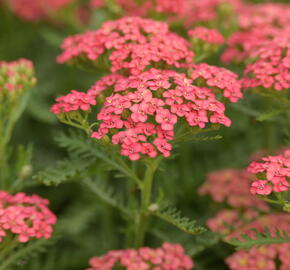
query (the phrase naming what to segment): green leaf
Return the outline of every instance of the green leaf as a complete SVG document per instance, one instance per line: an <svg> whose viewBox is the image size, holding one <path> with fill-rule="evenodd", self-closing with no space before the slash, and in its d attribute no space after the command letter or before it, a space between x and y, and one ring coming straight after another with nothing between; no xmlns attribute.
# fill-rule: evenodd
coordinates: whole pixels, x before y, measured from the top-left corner
<svg viewBox="0 0 290 270"><path fill-rule="evenodd" d="M90 179L86 179L83 183L88 187L90 191L94 193L97 197L109 205L121 211L125 216L129 217L131 216L130 212L124 205L124 199L114 191L112 187L111 187L104 181L98 180L94 182Z"/></svg>
<svg viewBox="0 0 290 270"><path fill-rule="evenodd" d="M1 260L0 265L0 270L6 270L10 267L20 262L20 260L29 260L37 255L46 251L48 247L52 245L58 240L59 236L58 234L55 234L52 238L48 239L39 239L32 241L31 241L24 245L20 245L20 247L12 252L6 257L4 261Z"/></svg>
<svg viewBox="0 0 290 270"><path fill-rule="evenodd" d="M152 213L156 216L170 224L176 227L182 231L187 233L190 234L195 235L203 233L206 231L206 228L196 225L196 221L195 220L191 220L187 217L182 216L180 211L176 209L178 208L172 207L167 206L163 208Z"/></svg>
<svg viewBox="0 0 290 270"><path fill-rule="evenodd" d="M279 109L281 110L276 110L266 113L260 114L262 115L257 116L257 121L261 121L261 122L263 121L270 120L275 117L284 112L286 110L283 110Z"/></svg>
<svg viewBox="0 0 290 270"><path fill-rule="evenodd" d="M94 140L86 136L82 133L78 132L70 132L68 135L63 134L57 138L58 143L63 147L67 149L71 155L76 156L79 158L89 158L94 157L102 160L108 165L110 169L114 170L118 170L123 176L132 179L140 186L141 181L134 172L127 164L124 160L116 150L115 146L109 145L103 145L101 141Z"/></svg>
<svg viewBox="0 0 290 270"><path fill-rule="evenodd" d="M255 237L253 238L250 237L246 234L241 235L241 239L234 238L226 242L234 246L238 249L249 249L255 246L258 246L271 244L275 244L290 243L290 236L287 232L279 230L276 231L275 236L272 236L268 228L264 228L264 232L260 232L255 229L253 229L254 233L255 233Z"/></svg>
<svg viewBox="0 0 290 270"><path fill-rule="evenodd" d="M38 172L33 178L35 180L49 186L52 185L58 185L62 183L70 180L81 174L87 170L89 166L93 164L96 160L92 158L93 159L75 159L71 158L73 159L69 159L57 162L57 164L53 167L51 167L43 171Z"/></svg>

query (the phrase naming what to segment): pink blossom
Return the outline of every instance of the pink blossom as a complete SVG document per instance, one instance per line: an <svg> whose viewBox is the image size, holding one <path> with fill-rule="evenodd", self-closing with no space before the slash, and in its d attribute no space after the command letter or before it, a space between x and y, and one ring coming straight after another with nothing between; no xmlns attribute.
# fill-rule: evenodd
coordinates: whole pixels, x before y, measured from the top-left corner
<svg viewBox="0 0 290 270"><path fill-rule="evenodd" d="M44 0L40 1L30 0L8 0L8 3L10 8L16 15L25 20L30 21L38 21L41 19L50 17L50 13L55 12L60 9L72 2L72 0Z"/></svg>
<svg viewBox="0 0 290 270"><path fill-rule="evenodd" d="M264 180L257 180L259 181L254 181L251 185L250 191L253 195L257 194L262 195L268 195L272 192L272 188L271 185L268 185L268 181Z"/></svg>
<svg viewBox="0 0 290 270"><path fill-rule="evenodd" d="M195 39L199 39L207 43L213 44L217 44L219 45L224 43L224 37L216 30L203 27L197 27L193 29L188 31L188 34L191 38Z"/></svg>
<svg viewBox="0 0 290 270"><path fill-rule="evenodd" d="M106 254L99 257L95 257L90 259L90 267L86 270L109 270L114 269L117 265L125 269L130 270L163 270L167 269L178 270L191 270L194 266L193 262L190 257L185 254L185 251L181 245L168 243L164 242L162 247L154 249L147 247L143 247L139 249L116 250L110 251Z"/></svg>
<svg viewBox="0 0 290 270"><path fill-rule="evenodd" d="M22 243L27 242L32 238L46 238L46 239L50 238L53 230L52 227L56 222L56 217L47 207L49 203L48 200L41 198L36 195L29 196L23 193L19 193L12 195L4 191L0 191L0 242L2 242L8 232L17 235L17 240Z"/></svg>
<svg viewBox="0 0 290 270"><path fill-rule="evenodd" d="M150 69L137 75L131 75L127 78L120 76L106 76L89 89L86 93L77 92L75 91L68 95L57 99L58 103L51 108L56 113L66 113L72 111L80 111L88 109L90 114L93 110L90 109L98 108L97 119L97 124L92 124L95 130L92 132L91 137L96 139L109 138L113 144L119 144L121 147L121 154L127 156L132 160L139 159L142 155L146 155L152 158L159 154L168 157L172 149L170 142L174 137L174 131L175 127L179 121L184 121L190 126L196 126L202 129L209 126L213 123L228 126L232 123L225 115L225 105L218 100L213 89L195 86L193 81L184 74L169 70ZM98 106L94 105L98 102ZM70 117L70 114L65 115Z"/></svg>
<svg viewBox="0 0 290 270"><path fill-rule="evenodd" d="M103 24L99 30L92 32L92 31L66 38L62 45L63 52L58 58L59 63L71 62L71 61L80 63L85 59L89 60L97 63L98 59L107 52L109 52L109 62L112 64L110 69L113 73L126 70L135 75L141 73L144 69L152 64L163 61L168 65L180 68L183 63L191 63L194 54L190 51L188 42L174 33L169 32L167 24L148 19L144 19L137 17L126 17L115 21L109 21Z"/></svg>
<svg viewBox="0 0 290 270"><path fill-rule="evenodd" d="M281 155L271 156L265 157L259 162L252 162L248 167L249 172L256 175L260 180L253 183L253 185L251 189L253 194L257 193L258 194L262 194L261 191L266 193L262 195L269 195L272 191L277 192L283 192L289 190L290 184L289 185L290 171L289 164L290 159L288 154L287 154L289 150L285 149ZM260 184L261 190L258 190ZM266 190L263 188L265 186Z"/></svg>

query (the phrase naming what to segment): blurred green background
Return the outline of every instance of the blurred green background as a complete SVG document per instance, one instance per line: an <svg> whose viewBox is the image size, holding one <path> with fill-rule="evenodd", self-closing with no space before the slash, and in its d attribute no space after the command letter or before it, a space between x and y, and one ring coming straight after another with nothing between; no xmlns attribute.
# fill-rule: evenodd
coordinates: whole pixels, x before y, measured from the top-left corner
<svg viewBox="0 0 290 270"><path fill-rule="evenodd" d="M72 89L86 90L99 78L100 74L90 74L72 67L57 64L55 60L60 51L59 46L63 38L68 35L74 33L74 29L54 28L44 23L34 24L22 21L0 7L0 59L7 61L14 60L22 57L30 59L34 62L38 81L26 110L14 133L13 144L34 145L33 169L34 173L50 166L66 156L66 152L58 146L54 139L69 128L61 124L49 110L50 106L54 103L54 99ZM264 123L256 121L256 112L249 108L257 108L259 104L255 97L246 93L244 100L237 105L230 106L228 112L233 124L231 128L223 128L217 133L223 137L219 140L199 142L181 145L177 151L174 160L170 159L161 167L157 176L157 183L163 187L166 200L175 204L181 209L183 214L195 219L202 224L222 206L213 204L209 198L197 196L196 190L203 183L208 172L226 168L243 168L248 164L250 155L266 146L267 142ZM51 208L58 216L63 228L60 238L46 252L34 259L23 260L18 264L18 269L36 270L78 270L85 269L88 265L88 259L93 256L102 254L111 249L122 248L121 226L123 222L116 211L98 200L78 179L74 181L55 187L45 187L37 183L32 187L27 189L26 193L37 193L51 201ZM184 234L169 225L153 220L156 227L156 232L148 237L147 244L151 246L158 246L165 240L182 243L188 248L189 253L196 254L194 258L197 270L208 269L222 270L227 268L223 261L224 257L233 251L232 247L222 243L217 243L210 248L198 253L194 248L198 238ZM273 143L276 148L285 145L289 140L285 131L277 126ZM101 12L94 16L93 24L96 29L107 17ZM232 67L236 71L240 72L239 67ZM123 181L117 178L112 181ZM123 183L112 183L118 185Z"/></svg>

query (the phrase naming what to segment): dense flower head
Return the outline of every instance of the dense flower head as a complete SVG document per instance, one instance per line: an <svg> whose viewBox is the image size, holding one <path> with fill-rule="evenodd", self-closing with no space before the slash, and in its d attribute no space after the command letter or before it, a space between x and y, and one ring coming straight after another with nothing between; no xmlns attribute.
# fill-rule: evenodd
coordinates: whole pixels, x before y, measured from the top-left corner
<svg viewBox="0 0 290 270"><path fill-rule="evenodd" d="M106 254L99 257L95 257L91 258L90 263L90 267L86 270L107 270L114 269L118 266L123 269L134 270L142 270L140 269L153 270L180 270L193 269L193 263L190 257L186 255L184 250L182 246L178 244L173 244L164 242L162 247L154 249L147 247L143 247L138 249L116 250L110 251Z"/></svg>
<svg viewBox="0 0 290 270"><path fill-rule="evenodd" d="M106 76L95 84L85 93L78 92L74 90L66 96L58 98L56 104L52 106L51 111L58 115L78 111L90 111L98 103L100 110L97 115L98 125L97 131L93 132L91 136L97 139L109 138L113 144L121 145L121 154L128 157L132 160L137 160L143 155L153 158L160 154L166 157L170 156L172 148L171 142L174 138L178 123L184 122L190 128L195 132L206 127L210 127L211 124L229 126L231 125L231 120L225 116L225 105L217 99L215 92L217 87L214 89L202 86L196 86L193 80L189 78L184 74L176 72L172 70L159 70L153 68L140 74L127 77L122 77L121 75L113 74ZM224 91L225 96L227 84L223 85L213 78L213 86L218 84ZM225 80L229 79L225 76Z"/></svg>
<svg viewBox="0 0 290 270"><path fill-rule="evenodd" d="M252 54L252 56L258 59L252 63L249 63L246 67L244 74L243 84L244 88L255 88L261 86L265 88L272 88L278 91L284 90L290 88L290 29L286 30L281 33L281 35L277 36L273 40L262 43L260 47L255 50Z"/></svg>
<svg viewBox="0 0 290 270"><path fill-rule="evenodd" d="M10 62L0 61L0 96L2 92L16 93L21 92L31 87L35 84L36 80L34 76L34 70L32 62L26 59L18 59L20 60Z"/></svg>
<svg viewBox="0 0 290 270"><path fill-rule="evenodd" d="M249 250L244 250L235 252L235 253L227 258L226 261L231 270L245 270L252 269L263 270L265 269L274 270L278 269L277 266L277 262L279 261L279 270L285 270L289 269L290 261L290 244L288 243L281 244L263 245L259 247L254 247ZM240 236L245 234L249 236L250 238L255 239L255 234L253 228L260 232L265 232L266 227L274 238L278 229L290 234L290 218L288 214L275 213L260 217L255 219L251 222L246 224L240 224L236 227L235 231L229 234L226 238L240 238ZM228 227L233 227L232 223L228 223Z"/></svg>
<svg viewBox="0 0 290 270"><path fill-rule="evenodd" d="M136 76L133 75L128 78L117 81L112 95L107 97L97 118L101 123L97 132L92 133L92 137L99 139L104 137L107 134L111 136L113 144L121 144L121 154L127 156L132 160L136 160L140 158L140 154L147 155L152 158L161 153L164 157L169 157L172 146L169 142L174 138L174 129L179 119L184 119L190 127L205 128L208 123L219 124L229 126L232 122L224 115L225 105L217 100L214 93L210 89L203 87L198 87L191 84L192 80L188 79L184 74L177 73L174 71L152 69Z"/></svg>
<svg viewBox="0 0 290 270"><path fill-rule="evenodd" d="M7 234L11 234L17 236L17 240L20 242L27 242L31 239L50 238L53 230L52 224L53 226L56 222L56 217L48 208L49 201L40 197L36 195L29 196L23 193L19 193L12 195L4 191L0 191L0 241L1 243Z"/></svg>
<svg viewBox="0 0 290 270"><path fill-rule="evenodd" d="M251 269L260 270L277 270L275 269L284 270L288 270L290 263L290 243L285 243L283 244L263 245L260 247L254 247L249 250L241 250L236 252L232 255L227 258L226 261L227 264L231 270L247 270ZM279 268L277 268L277 260L279 263Z"/></svg>
<svg viewBox="0 0 290 270"><path fill-rule="evenodd" d="M197 0L185 0L185 7L179 16L179 18L185 20L185 26L191 28L193 24L198 24L202 23L207 24L213 21L218 20L222 6L228 6L228 10L232 16L234 16L234 12L240 9L243 5L243 1L239 0L201 0L203 1Z"/></svg>
<svg viewBox="0 0 290 270"><path fill-rule="evenodd" d="M269 214L259 217L258 212L252 211L247 211L242 214L235 210L223 210L218 212L216 216L208 220L207 224L210 229L223 235L226 240L237 238L242 241L241 235L249 235L247 236L255 240L256 236L253 230L254 229L264 234L266 227L273 238L274 236L275 238L277 230L281 230L289 234L290 232L290 218L288 214L280 213ZM290 243L281 244L263 245L258 247L254 247L249 250L245 250L237 251L226 259L227 264L231 270L247 270L251 269L256 270L273 269L288 270L290 259L289 261ZM277 268L277 262L279 261L280 268Z"/></svg>
<svg viewBox="0 0 290 270"><path fill-rule="evenodd" d="M183 12L185 8L185 1L187 0L178 0L174 1L168 0L146 0L141 3L141 4L134 0L117 0L116 3L124 10L126 14L131 15L135 15L137 14L141 16L147 16L151 12L170 14L179 14Z"/></svg>
<svg viewBox="0 0 290 270"><path fill-rule="evenodd" d="M223 35L215 29L211 29L204 27L203 27L199 26L201 27L197 27L188 31L188 35L192 38L201 40L207 43L220 45L223 44L225 40L224 39Z"/></svg>
<svg viewBox="0 0 290 270"><path fill-rule="evenodd" d="M191 73L190 77L194 80L200 85L205 86L209 88L215 89L217 91L222 93L225 98L229 99L230 102L236 102L243 97L241 90L241 83L238 79L238 75L224 68L220 67L212 66L205 63L201 63L203 64L192 65L193 70Z"/></svg>
<svg viewBox="0 0 290 270"><path fill-rule="evenodd" d="M247 65L244 73L244 77L242 81L244 88L260 88L260 87L272 89L279 91L290 88L290 77L289 72L290 66L289 61L290 57L289 48L290 41L289 37L290 33L289 25L290 21L290 9L288 5L272 3L270 4L246 5L241 9L239 20L239 31L235 32L228 40L228 47L222 56L222 62L229 63L233 61L240 62L251 61Z"/></svg>
<svg viewBox="0 0 290 270"><path fill-rule="evenodd" d="M228 205L234 208L240 208L238 207L246 208L251 207L258 208L262 210L267 210L268 208L267 204L263 201L250 194L249 190L251 183L253 179L253 176L245 170L226 169L216 172L212 172L208 174L206 183L199 189L199 194L202 195L209 194L213 200L220 203L225 201Z"/></svg>
<svg viewBox="0 0 290 270"><path fill-rule="evenodd" d="M50 13L54 12L60 9L69 4L73 0L7 0L9 6L12 11L13 12L18 16L23 19L29 21L38 21L42 19L47 19L45 18L49 17Z"/></svg>
<svg viewBox="0 0 290 270"><path fill-rule="evenodd" d="M55 114L57 114L75 111L81 110L86 111L90 110L91 105L96 105L96 96L94 95L91 96L83 92L81 92L74 90L70 90L72 91L68 94L64 96L58 98L57 97L56 102L58 102L51 107L51 111Z"/></svg>
<svg viewBox="0 0 290 270"><path fill-rule="evenodd" d="M80 92L76 90L71 90L69 94L60 97L56 99L56 103L51 108L51 112L57 115L61 115L62 113L66 113L78 111L90 111L91 107L97 104L97 97L107 90L116 83L116 81L123 79L124 77L120 75L116 74L112 74L103 77L98 81L86 92Z"/></svg>
<svg viewBox="0 0 290 270"><path fill-rule="evenodd" d="M262 4L244 5L239 15L239 27L242 29L247 29L259 27L259 29L266 27L273 26L282 28L290 23L290 10L288 5L280 3L264 3ZM283 16L280 15L283 14Z"/></svg>
<svg viewBox="0 0 290 270"><path fill-rule="evenodd" d="M66 38L62 45L63 52L58 58L58 63L71 62L92 61L96 69L98 60L102 57L109 54L108 58L110 63L110 71L115 72L128 71L133 74L137 74L143 71L147 67L154 64L158 65L163 64L167 66L181 67L186 63L192 62L193 54L189 48L189 43L184 39L173 33L168 30L168 25L162 22L154 21L150 19L144 19L137 17L126 17L115 21L109 21L103 24L99 30L87 32Z"/></svg>
<svg viewBox="0 0 290 270"><path fill-rule="evenodd" d="M283 154L280 155L264 157L260 162L253 162L249 165L248 170L252 174L256 175L256 179L252 183L250 190L252 194L264 195L268 195L274 192L281 192L288 191L290 186L289 179L290 181L290 150L285 150Z"/></svg>
<svg viewBox="0 0 290 270"><path fill-rule="evenodd" d="M240 62L251 57L252 52L255 52L258 48L263 47L265 42L273 40L277 36L285 37L290 34L284 31L289 28L290 16L290 9L288 5L273 3L268 4L244 5L242 9L240 10L238 19L239 27L239 31L236 32L229 38L228 43L229 46L223 55L222 60L227 63L234 61Z"/></svg>

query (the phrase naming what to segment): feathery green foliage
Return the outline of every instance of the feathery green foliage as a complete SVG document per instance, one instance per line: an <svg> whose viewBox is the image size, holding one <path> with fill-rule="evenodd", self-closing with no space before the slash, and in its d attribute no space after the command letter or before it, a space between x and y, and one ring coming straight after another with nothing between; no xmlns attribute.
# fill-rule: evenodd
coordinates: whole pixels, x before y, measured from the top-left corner
<svg viewBox="0 0 290 270"><path fill-rule="evenodd" d="M53 237L49 239L39 239L32 241L28 243L23 247L22 246L12 252L6 257L4 261L0 262L0 270L6 270L11 268L8 268L14 265L15 265L21 261L19 260L28 261L32 258L35 257L41 253L45 252L49 246L53 245L57 240L59 237L57 233L55 233Z"/></svg>
<svg viewBox="0 0 290 270"><path fill-rule="evenodd" d="M77 159L72 158L64 160L57 162L57 164L53 167L47 168L46 170L38 172L33 178L35 180L44 184L48 186L53 185L58 185L64 182L71 180L75 178L81 174L86 171L86 170L91 164L95 162L95 159Z"/></svg>
<svg viewBox="0 0 290 270"><path fill-rule="evenodd" d="M187 217L182 216L181 212L176 208L174 207L167 206L163 207L159 210L153 212L153 216L154 215L159 218L176 227L182 231L187 233L190 234L195 235L200 234L206 232L206 228L196 225L196 221L195 220L191 220Z"/></svg>
<svg viewBox="0 0 290 270"><path fill-rule="evenodd" d="M99 180L93 181L89 179L87 179L82 182L90 189L88 190L92 191L98 198L114 208L115 208L121 211L125 216L129 217L131 216L130 211L126 208L124 204L124 200L121 196L121 195L116 193L112 187L111 187L103 181Z"/></svg>
<svg viewBox="0 0 290 270"><path fill-rule="evenodd" d="M251 247L264 245L267 244L275 244L290 243L290 236L287 232L279 230L275 231L275 236L272 236L268 228L264 228L264 232L261 233L255 229L252 230L255 232L255 238L250 237L246 234L241 235L242 240L236 238L231 240L227 241L229 244L233 245L238 249L250 249Z"/></svg>

